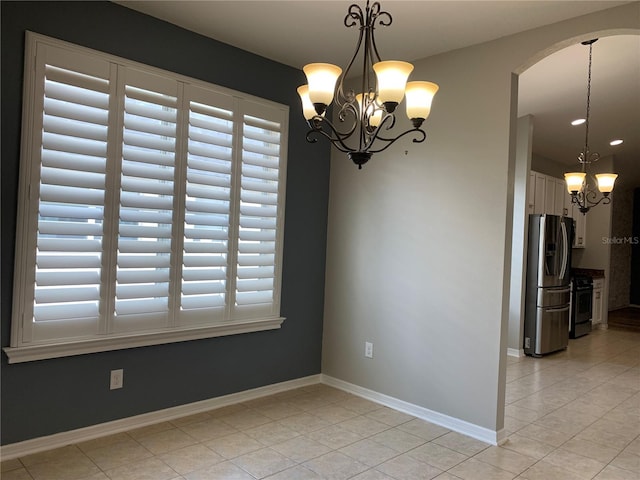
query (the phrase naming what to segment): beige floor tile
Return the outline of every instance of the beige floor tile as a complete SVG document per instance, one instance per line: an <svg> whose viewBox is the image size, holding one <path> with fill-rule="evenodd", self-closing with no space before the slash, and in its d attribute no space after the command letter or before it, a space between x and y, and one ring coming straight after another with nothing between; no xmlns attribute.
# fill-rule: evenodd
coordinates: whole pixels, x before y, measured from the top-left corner
<svg viewBox="0 0 640 480"><path fill-rule="evenodd" d="M474 455L489 447L490 445L480 441L456 432L451 432L433 440L433 442L456 451L465 455L470 456Z"/></svg>
<svg viewBox="0 0 640 480"><path fill-rule="evenodd" d="M244 431L245 434L265 445L268 446L286 441L296 437L301 434L297 431L289 428L277 422L273 422L249 429Z"/></svg>
<svg viewBox="0 0 640 480"><path fill-rule="evenodd" d="M331 404L316 409L310 412L310 413L331 424L339 423L347 420L359 415L359 414L351 410L345 408L339 405Z"/></svg>
<svg viewBox="0 0 640 480"><path fill-rule="evenodd" d="M637 480L638 476L637 474L611 465L607 465L598 475L594 477L594 480Z"/></svg>
<svg viewBox="0 0 640 480"><path fill-rule="evenodd" d="M323 428L330 425L330 423L308 413L303 413L283 418L277 422L282 425L301 434L312 432Z"/></svg>
<svg viewBox="0 0 640 480"><path fill-rule="evenodd" d="M345 454L370 467L373 467L399 455L397 451L368 439L364 439L338 450L342 453Z"/></svg>
<svg viewBox="0 0 640 480"><path fill-rule="evenodd" d="M553 465L563 468L583 477L590 478L594 476L604 468L607 464L560 448L552 452L544 458L544 461Z"/></svg>
<svg viewBox="0 0 640 480"><path fill-rule="evenodd" d="M435 477L435 479L433 480L460 480L460 477L455 476L447 472L445 472Z"/></svg>
<svg viewBox="0 0 640 480"><path fill-rule="evenodd" d="M370 437L370 439L378 443L386 446L400 453L404 453L426 443L424 439L401 430L397 428L386 430Z"/></svg>
<svg viewBox="0 0 640 480"><path fill-rule="evenodd" d="M74 459L83 458L84 455L77 445L69 445L64 447L54 449L25 456L19 458L22 464L27 467L40 463L55 461L61 462Z"/></svg>
<svg viewBox="0 0 640 480"><path fill-rule="evenodd" d="M526 456L508 449L499 447L491 447L474 456L475 460L476 459L515 474L520 474L532 465L538 461L535 458Z"/></svg>
<svg viewBox="0 0 640 480"><path fill-rule="evenodd" d="M400 425L396 428L429 441L451 432L448 429L420 419L415 419Z"/></svg>
<svg viewBox="0 0 640 480"><path fill-rule="evenodd" d="M620 468L636 473L640 479L640 456L636 455L632 453L623 451L611 462L611 465Z"/></svg>
<svg viewBox="0 0 640 480"><path fill-rule="evenodd" d="M287 469L265 478L265 480L323 480L320 476L314 472L301 465L297 465Z"/></svg>
<svg viewBox="0 0 640 480"><path fill-rule="evenodd" d="M187 446L196 444L197 440L185 433L181 430L177 428L172 429L155 433L139 438L138 442L147 449L156 455L165 453L182 448Z"/></svg>
<svg viewBox="0 0 640 480"><path fill-rule="evenodd" d="M424 463L406 454L403 454L387 461L375 468L396 479L409 480L428 480L436 477L443 472L434 466Z"/></svg>
<svg viewBox="0 0 640 480"><path fill-rule="evenodd" d="M28 472L25 468L19 468L17 469L13 469L9 471L2 471L0 477L4 480L33 480L33 478Z"/></svg>
<svg viewBox="0 0 640 480"><path fill-rule="evenodd" d="M259 410L262 414L274 420L278 420L294 415L299 414L304 412L303 410L289 402L284 401L280 401L275 403L266 405Z"/></svg>
<svg viewBox="0 0 640 480"><path fill-rule="evenodd" d="M308 437L316 441L333 449L338 449L350 444L354 443L364 438L364 436L348 430L338 425L332 425L321 429L313 431L307 434Z"/></svg>
<svg viewBox="0 0 640 480"><path fill-rule="evenodd" d="M23 465L18 458L15 459L7 460L3 460L0 464L0 472L3 473L18 469L23 468Z"/></svg>
<svg viewBox="0 0 640 480"><path fill-rule="evenodd" d="M364 472L353 477L351 480L396 480L391 477L375 469L371 469Z"/></svg>
<svg viewBox="0 0 640 480"><path fill-rule="evenodd" d="M574 436L572 434L558 431L535 424L531 424L518 431L518 434L536 440L549 444L555 447L558 447Z"/></svg>
<svg viewBox="0 0 640 480"><path fill-rule="evenodd" d="M282 471L295 465L295 462L276 451L270 448L263 448L235 458L230 461L257 478L262 478Z"/></svg>
<svg viewBox="0 0 640 480"><path fill-rule="evenodd" d="M612 448L589 441L576 438L573 438L562 445L562 449L591 458L604 463L608 463L616 457L620 452L620 450Z"/></svg>
<svg viewBox="0 0 640 480"><path fill-rule="evenodd" d="M365 414L373 411L379 409L381 405L366 399L355 396L350 397L338 402L337 404L343 407L353 411L359 414Z"/></svg>
<svg viewBox="0 0 640 480"><path fill-rule="evenodd" d="M140 461L131 463L105 471L110 480L172 480L179 476L176 472L163 462L157 458L151 458Z"/></svg>
<svg viewBox="0 0 640 480"><path fill-rule="evenodd" d="M184 424L178 427L182 431L199 441L204 441L225 436L239 431L230 425L216 418L209 417L205 419L197 422Z"/></svg>
<svg viewBox="0 0 640 480"><path fill-rule="evenodd" d="M520 475L517 480L586 480L585 478L570 471L565 469L543 461L539 461Z"/></svg>
<svg viewBox="0 0 640 480"><path fill-rule="evenodd" d="M536 459L541 459L552 451L553 451L554 447L539 441L522 436L516 433L510 436L501 446L502 447Z"/></svg>
<svg viewBox="0 0 640 480"><path fill-rule="evenodd" d="M338 425L348 430L366 437L382 432L391 428L390 426L366 416L358 416L340 423Z"/></svg>
<svg viewBox="0 0 640 480"><path fill-rule="evenodd" d="M454 467L448 472L464 480L512 480L516 475L512 473L481 461L471 458Z"/></svg>
<svg viewBox="0 0 640 480"><path fill-rule="evenodd" d="M171 467L173 470L182 475L225 461L225 458L203 445L197 444L167 453L160 455L158 458Z"/></svg>
<svg viewBox="0 0 640 480"><path fill-rule="evenodd" d="M223 437L218 438L205 442L205 446L206 446L227 459L232 459L245 454L265 447L263 444L243 433L240 432Z"/></svg>
<svg viewBox="0 0 640 480"><path fill-rule="evenodd" d="M270 446L275 450L294 461L294 462L301 463L328 453L332 450L330 447L305 436L300 436L278 444Z"/></svg>
<svg viewBox="0 0 640 480"><path fill-rule="evenodd" d="M85 453L89 451L124 442L132 441L130 440L133 438L126 433L117 433L119 434L110 435L86 441L77 444L78 448Z"/></svg>
<svg viewBox="0 0 640 480"><path fill-rule="evenodd" d="M387 407L383 407L366 414L365 416L373 419L384 424L394 427L408 422L416 418L411 415L401 412L392 409Z"/></svg>
<svg viewBox="0 0 640 480"><path fill-rule="evenodd" d="M105 470L111 469L131 462L151 457L153 454L129 436L126 436L116 443L109 443L102 446L93 448L87 451L86 454L100 469Z"/></svg>
<svg viewBox="0 0 640 480"><path fill-rule="evenodd" d="M442 470L447 470L468 459L469 458L465 455L435 443L427 443L408 452L407 454L413 458L422 462L427 463Z"/></svg>
<svg viewBox="0 0 640 480"><path fill-rule="evenodd" d="M245 409L225 416L217 417L222 421L239 430L244 430L256 427L257 426L272 422L272 419L256 411L248 409Z"/></svg>
<svg viewBox="0 0 640 480"><path fill-rule="evenodd" d="M99 473L99 468L86 456L82 455L77 457L52 460L53 461L41 462L27 466L27 470L35 480L79 480L94 474Z"/></svg>
<svg viewBox="0 0 640 480"><path fill-rule="evenodd" d="M345 480L365 471L369 469L367 466L350 457L339 452L334 451L308 461L302 465L313 471L320 476L335 480Z"/></svg>
<svg viewBox="0 0 640 480"><path fill-rule="evenodd" d="M226 461L218 464L194 471L183 476L187 480L215 480L219 479L230 480L255 480L255 477L254 477L229 461Z"/></svg>

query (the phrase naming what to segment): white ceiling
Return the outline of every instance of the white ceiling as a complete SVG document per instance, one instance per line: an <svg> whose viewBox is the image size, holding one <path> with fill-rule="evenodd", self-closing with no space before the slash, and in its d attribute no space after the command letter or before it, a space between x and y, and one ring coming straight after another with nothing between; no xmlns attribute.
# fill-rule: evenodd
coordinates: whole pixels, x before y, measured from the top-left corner
<svg viewBox="0 0 640 480"><path fill-rule="evenodd" d="M344 28L343 20L351 2L320 0L238 0L228 1L124 0L117 3L212 38L297 68L307 63L320 61L344 65L353 54L357 34L354 28ZM381 0L382 9L393 15L393 25L375 29L380 56L413 60L487 41L530 29L627 3L627 1L537 0L462 1L454 0L429 1ZM616 153L616 167L622 175L635 169L640 180L640 35L602 38L594 44L590 148L604 156ZM569 121L585 115L588 47L578 44L550 55L520 75L519 115L534 115L534 152L547 158L577 166L576 157L584 145L584 127L570 127ZM614 150L607 142L615 137L623 138L625 143ZM352 2L364 7L364 0Z"/></svg>

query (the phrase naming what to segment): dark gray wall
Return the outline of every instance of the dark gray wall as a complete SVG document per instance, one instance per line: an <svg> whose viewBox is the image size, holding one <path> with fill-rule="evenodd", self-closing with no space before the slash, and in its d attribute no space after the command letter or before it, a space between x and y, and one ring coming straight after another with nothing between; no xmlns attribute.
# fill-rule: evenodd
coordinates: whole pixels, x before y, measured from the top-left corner
<svg viewBox="0 0 640 480"><path fill-rule="evenodd" d="M1 444L7 444L319 373L321 353L327 208L329 175L329 148L325 145L309 145L305 140L306 124L301 114L296 89L305 80L302 72L226 45L109 2L1 2L2 97L1 218L1 347L9 345L14 261L17 192L19 160L24 42L25 29L290 105L290 120L284 261L281 312L287 319L279 330L10 365L5 354L1 353ZM126 386L121 390L109 391L109 370L124 367Z"/></svg>

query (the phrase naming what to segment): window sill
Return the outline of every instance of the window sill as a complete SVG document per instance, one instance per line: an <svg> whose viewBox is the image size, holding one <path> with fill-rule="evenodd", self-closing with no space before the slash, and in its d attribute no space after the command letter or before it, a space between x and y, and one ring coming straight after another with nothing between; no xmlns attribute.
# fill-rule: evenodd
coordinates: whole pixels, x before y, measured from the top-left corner
<svg viewBox="0 0 640 480"><path fill-rule="evenodd" d="M55 344L38 345L15 347L7 347L3 349L7 356L10 364L93 353L178 342L269 330L277 329L281 327L284 317L272 318L240 322L176 331L166 331L106 338L85 340Z"/></svg>

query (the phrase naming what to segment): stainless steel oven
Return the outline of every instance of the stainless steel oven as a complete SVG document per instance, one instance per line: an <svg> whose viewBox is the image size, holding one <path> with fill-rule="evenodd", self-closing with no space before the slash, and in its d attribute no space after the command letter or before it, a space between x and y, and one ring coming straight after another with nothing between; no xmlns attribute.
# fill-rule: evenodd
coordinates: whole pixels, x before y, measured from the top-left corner
<svg viewBox="0 0 640 480"><path fill-rule="evenodd" d="M593 282L591 277L586 275L574 275L571 285L571 303L570 326L569 337L574 339L587 334L591 331L592 325Z"/></svg>

